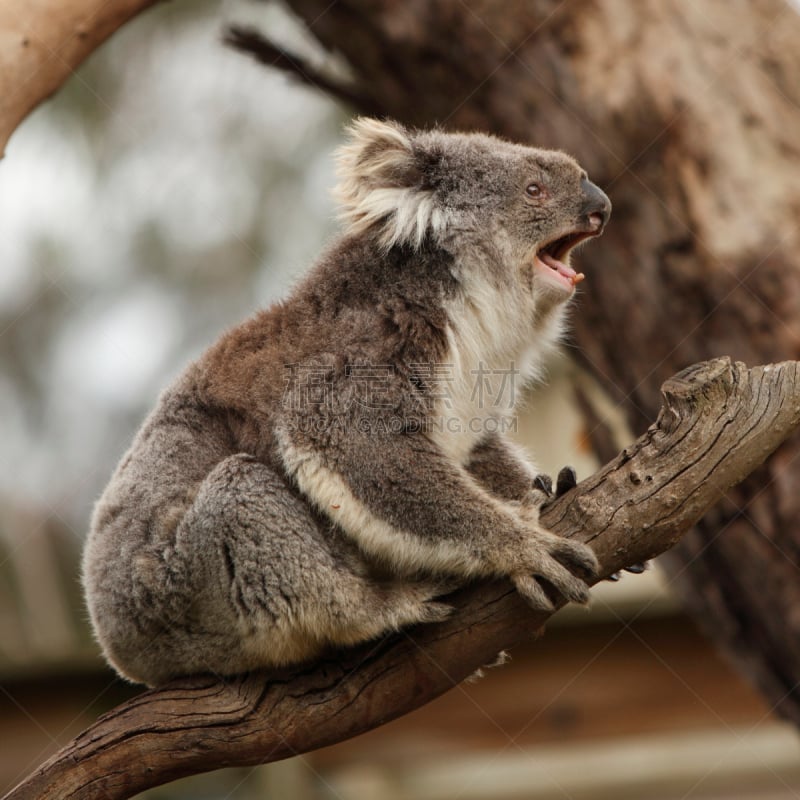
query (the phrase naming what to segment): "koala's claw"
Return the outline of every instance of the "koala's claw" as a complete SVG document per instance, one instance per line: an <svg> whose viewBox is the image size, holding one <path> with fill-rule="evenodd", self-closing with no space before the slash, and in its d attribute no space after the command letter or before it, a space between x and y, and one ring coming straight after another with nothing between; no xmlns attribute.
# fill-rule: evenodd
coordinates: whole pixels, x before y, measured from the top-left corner
<svg viewBox="0 0 800 800"><path fill-rule="evenodd" d="M565 466L559 471L556 482L556 489L555 493L557 498L561 496L572 489L577 485L577 477L576 472L572 466Z"/></svg>
<svg viewBox="0 0 800 800"><path fill-rule="evenodd" d="M536 475L533 481L533 488L540 491L548 497L552 496L553 492L552 480L549 475L543 473Z"/></svg>
<svg viewBox="0 0 800 800"><path fill-rule="evenodd" d="M624 568L624 571L634 574L641 574L649 569L649 562L640 562ZM605 580L613 582L619 581L621 577L621 572L618 571L608 576Z"/></svg>
<svg viewBox="0 0 800 800"><path fill-rule="evenodd" d="M519 575L512 578L514 584L517 590L530 606L537 610L554 611L554 606L542 587L534 577L526 575Z"/></svg>

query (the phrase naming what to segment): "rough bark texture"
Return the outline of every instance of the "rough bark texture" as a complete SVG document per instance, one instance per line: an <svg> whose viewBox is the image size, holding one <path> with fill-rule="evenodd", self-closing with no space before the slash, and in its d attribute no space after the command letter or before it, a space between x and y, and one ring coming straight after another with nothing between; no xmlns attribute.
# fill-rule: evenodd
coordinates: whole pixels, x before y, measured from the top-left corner
<svg viewBox="0 0 800 800"><path fill-rule="evenodd" d="M783 0L641 0L445 0L441 2L377 0L291 0L291 5L325 47L343 53L354 69L353 95L366 97L363 106L411 123L491 130L515 139L572 151L611 197L615 210L607 233L580 265L587 275L575 320L578 355L623 406L636 431L656 408L660 381L684 365L723 354L755 364L800 356L800 183L797 179L800 132L800 15ZM759 474L736 490L686 538L667 562L702 625L729 650L784 717L800 722L800 442L796 437L779 450Z"/></svg>
<svg viewBox="0 0 800 800"><path fill-rule="evenodd" d="M508 583L500 582L465 589L452 598L457 611L448 622L420 627L350 651L335 654L317 664L280 673L247 675L225 681L200 677L148 691L108 713L11 792L3 800L119 800L175 778L224 766L266 763L333 743L376 727L437 697L504 650L537 635L549 615L528 609ZM605 575L663 552L730 487L759 465L800 422L800 362L750 369L721 359L697 365L670 379L663 387L663 406L656 423L642 437L600 471L545 508L541 519L551 530L592 544Z"/></svg>
<svg viewBox="0 0 800 800"><path fill-rule="evenodd" d="M0 5L0 158L12 132L33 108L59 88L81 62L126 21L154 3L154 0L21 0L4 0Z"/></svg>

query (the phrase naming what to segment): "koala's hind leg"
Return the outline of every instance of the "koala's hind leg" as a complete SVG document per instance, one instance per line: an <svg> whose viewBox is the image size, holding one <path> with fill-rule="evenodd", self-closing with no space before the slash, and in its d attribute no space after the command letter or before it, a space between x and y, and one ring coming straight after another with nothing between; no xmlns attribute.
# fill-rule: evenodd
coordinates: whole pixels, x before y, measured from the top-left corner
<svg viewBox="0 0 800 800"><path fill-rule="evenodd" d="M352 644L413 623L443 619L449 612L449 607L431 600L445 590L435 582L377 581L353 544L330 526L331 522L316 514L301 496L272 468L248 456L237 454L218 464L202 483L194 502L178 528L176 547L193 579L197 599L192 608L197 630L194 643L197 659L205 662L207 670L228 674L258 667L291 663L313 657L327 646ZM215 646L213 637L204 638L203 631L228 632L223 648Z"/></svg>

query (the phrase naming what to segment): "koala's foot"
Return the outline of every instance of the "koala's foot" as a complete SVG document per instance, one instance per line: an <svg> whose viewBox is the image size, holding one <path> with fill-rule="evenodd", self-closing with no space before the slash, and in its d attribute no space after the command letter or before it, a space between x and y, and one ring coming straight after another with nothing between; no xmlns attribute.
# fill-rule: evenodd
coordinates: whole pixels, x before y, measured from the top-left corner
<svg viewBox="0 0 800 800"><path fill-rule="evenodd" d="M552 478L549 475L542 473L535 476L533 483L533 490L544 496L544 499L550 498L553 494Z"/></svg>
<svg viewBox="0 0 800 800"><path fill-rule="evenodd" d="M450 617L455 609L438 599L453 587L434 581L380 583L363 580L359 588L360 596L357 603L348 602L346 607L339 607L327 641L334 646L348 646L380 637L390 633L422 623L434 623L443 621Z"/></svg>
<svg viewBox="0 0 800 800"><path fill-rule="evenodd" d="M591 548L581 543L572 541L540 529L532 535L532 551L527 558L523 557L521 562L528 562L524 571L512 573L511 579L520 593L533 608L545 610L554 610L554 605L541 583L540 578L555 589L569 601L585 604L589 602L589 586L587 581L597 574L598 562Z"/></svg>
<svg viewBox="0 0 800 800"><path fill-rule="evenodd" d="M386 610L391 619L391 627L400 628L419 623L433 623L443 621L453 614L455 608L437 599L454 590L457 586L446 583L425 581L398 585L388 590L384 601Z"/></svg>

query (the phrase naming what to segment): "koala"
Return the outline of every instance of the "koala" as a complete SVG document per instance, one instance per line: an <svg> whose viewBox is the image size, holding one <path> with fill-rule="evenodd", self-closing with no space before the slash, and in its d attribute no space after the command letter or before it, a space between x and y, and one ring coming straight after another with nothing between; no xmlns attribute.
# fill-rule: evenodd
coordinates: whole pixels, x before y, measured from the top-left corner
<svg viewBox="0 0 800 800"><path fill-rule="evenodd" d="M411 130L390 121L358 119L338 155L338 197L345 229L288 297L229 331L164 391L96 504L84 553L82 575L91 623L107 660L126 679L154 686L191 673L231 674L307 661L330 649L367 641L408 626L442 620L452 611L441 596L475 578L506 577L535 609L552 609L554 593L584 604L598 563L589 547L554 535L539 525L539 509L546 495L528 458L504 437L499 422L506 411L478 396L476 377L501 374L533 380L564 329L566 309L581 275L570 266L570 252L580 243L601 233L610 215L610 201L572 158L560 152L526 147L484 134Z"/></svg>

